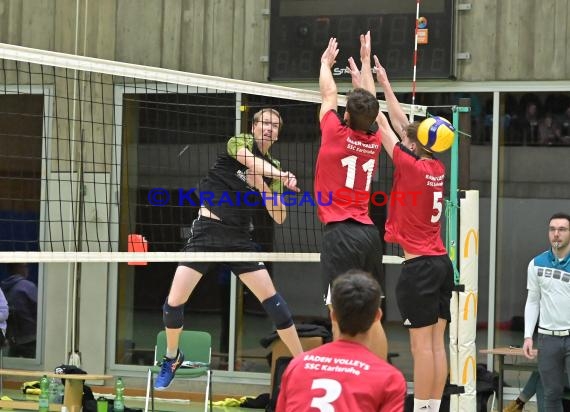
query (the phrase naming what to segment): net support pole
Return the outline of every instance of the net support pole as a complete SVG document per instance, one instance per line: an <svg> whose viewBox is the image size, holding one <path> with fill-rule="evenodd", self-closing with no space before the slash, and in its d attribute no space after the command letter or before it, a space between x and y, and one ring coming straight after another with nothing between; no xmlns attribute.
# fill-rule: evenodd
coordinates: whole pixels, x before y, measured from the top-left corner
<svg viewBox="0 0 570 412"><path fill-rule="evenodd" d="M451 260L455 268L457 268L457 238L458 204L458 185L459 163L459 136L458 132L459 128L459 111L457 107L453 107L453 117L452 121L455 132L454 142L451 149L450 187L450 194L447 224L448 226L447 231L448 235L446 240L447 242L447 249ZM455 285L457 285L459 281L459 275L456 269L455 271Z"/></svg>
<svg viewBox="0 0 570 412"><path fill-rule="evenodd" d="M458 210L459 206L458 199L459 189L458 185L459 181L459 114L471 111L469 107L454 106L452 109L452 121L455 131L454 142L451 148L450 188L450 198L446 209L447 219L447 226L446 247L454 267L454 279L456 287L459 283L458 259L457 250L458 222Z"/></svg>
<svg viewBox="0 0 570 412"><path fill-rule="evenodd" d="M458 200L459 194L459 114L471 110L467 107L453 107L453 125L455 129L455 137L451 152L450 185L450 198L446 209L447 219L447 228L446 245L454 270L454 280L455 286L450 305L452 319L449 331L450 337L450 383L462 387L463 393L459 395L451 395L450 410L455 412L460 411L471 411L476 409L476 360L475 345L476 307L477 297L470 290L466 290L462 272L465 268L464 264L469 262L463 253L460 260L458 244L458 236L462 245L466 244L464 238L471 235L473 226L478 250L478 192L475 200L471 200L469 204L465 203L465 196L466 192L462 192L461 208ZM468 305L473 301L475 316L468 316ZM458 218L461 211L461 219ZM461 220L461 226L457 225ZM475 268L475 280L477 268ZM470 228L465 229L466 225Z"/></svg>
<svg viewBox="0 0 570 412"><path fill-rule="evenodd" d="M459 274L457 268L457 201L459 162L458 156L459 152L458 132L459 120L458 112L454 108L452 121L455 131L454 142L451 149L450 188L450 195L446 210L446 246L454 271L454 282L455 286L450 303L451 321L449 329L450 375L450 384L456 385L460 385L458 366L458 355L459 351L458 340L458 298L457 289L459 281ZM450 411L457 412L459 409L459 395L454 395L450 397Z"/></svg>
<svg viewBox="0 0 570 412"><path fill-rule="evenodd" d="M450 410L457 412L466 412L476 410L476 322L478 303L478 262L479 240L479 192L474 190L461 191L460 202L459 245L458 249L460 265L459 267L460 279L458 284L452 295L452 323L450 329L450 349L451 383L463 388L463 393L452 396Z"/></svg>

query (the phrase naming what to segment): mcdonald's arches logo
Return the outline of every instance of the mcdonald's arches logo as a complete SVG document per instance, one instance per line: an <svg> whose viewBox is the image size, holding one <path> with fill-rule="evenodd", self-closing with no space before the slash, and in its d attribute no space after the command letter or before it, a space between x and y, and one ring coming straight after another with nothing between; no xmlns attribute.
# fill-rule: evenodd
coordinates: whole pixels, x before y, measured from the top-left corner
<svg viewBox="0 0 570 412"><path fill-rule="evenodd" d="M478 233L474 229L470 229L467 233L465 239L463 255L464 258L468 257L470 248L470 240L472 236L473 238L475 251L475 255L478 255L478 251L479 243Z"/></svg>
<svg viewBox="0 0 570 412"><path fill-rule="evenodd" d="M474 291L473 293L472 291L467 293L464 304L463 313L463 320L467 320L469 316L469 303L472 298L473 304L473 319L475 319L477 314L477 308L478 304L477 300L477 296Z"/></svg>
<svg viewBox="0 0 570 412"><path fill-rule="evenodd" d="M473 356L469 355L465 360L463 367L462 378L462 384L464 385L467 383L469 366L471 366L472 374L472 381L476 381L476 362Z"/></svg>

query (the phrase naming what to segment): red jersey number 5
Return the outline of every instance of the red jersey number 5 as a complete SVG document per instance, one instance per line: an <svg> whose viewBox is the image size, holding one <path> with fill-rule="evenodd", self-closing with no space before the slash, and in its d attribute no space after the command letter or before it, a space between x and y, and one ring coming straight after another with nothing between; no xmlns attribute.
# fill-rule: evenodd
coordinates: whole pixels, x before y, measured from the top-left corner
<svg viewBox="0 0 570 412"><path fill-rule="evenodd" d="M433 210L434 208L431 218L431 223L436 223L440 220L443 208L443 193L441 192L433 192Z"/></svg>

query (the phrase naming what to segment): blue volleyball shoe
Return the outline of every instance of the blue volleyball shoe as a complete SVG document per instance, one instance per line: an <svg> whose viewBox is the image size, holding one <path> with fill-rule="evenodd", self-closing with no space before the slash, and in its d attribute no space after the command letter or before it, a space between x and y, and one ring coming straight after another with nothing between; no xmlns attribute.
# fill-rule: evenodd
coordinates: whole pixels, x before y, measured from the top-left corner
<svg viewBox="0 0 570 412"><path fill-rule="evenodd" d="M169 387L172 381L175 376L176 371L181 367L184 360L184 355L179 349L177 355L174 359L170 359L164 356L161 369L156 379L154 387L155 390L163 390Z"/></svg>

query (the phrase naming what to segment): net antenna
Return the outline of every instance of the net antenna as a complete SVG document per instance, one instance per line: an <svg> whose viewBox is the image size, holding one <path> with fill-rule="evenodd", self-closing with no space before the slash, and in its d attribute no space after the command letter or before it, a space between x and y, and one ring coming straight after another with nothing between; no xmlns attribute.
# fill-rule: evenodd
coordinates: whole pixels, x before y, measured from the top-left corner
<svg viewBox="0 0 570 412"><path fill-rule="evenodd" d="M415 31L414 42L413 65L412 91L411 109L409 117L410 119L410 123L413 123L414 117L413 107L415 107L416 83L417 61L418 54L417 50L418 44L419 17L420 4L420 0L416 0L416 8Z"/></svg>

